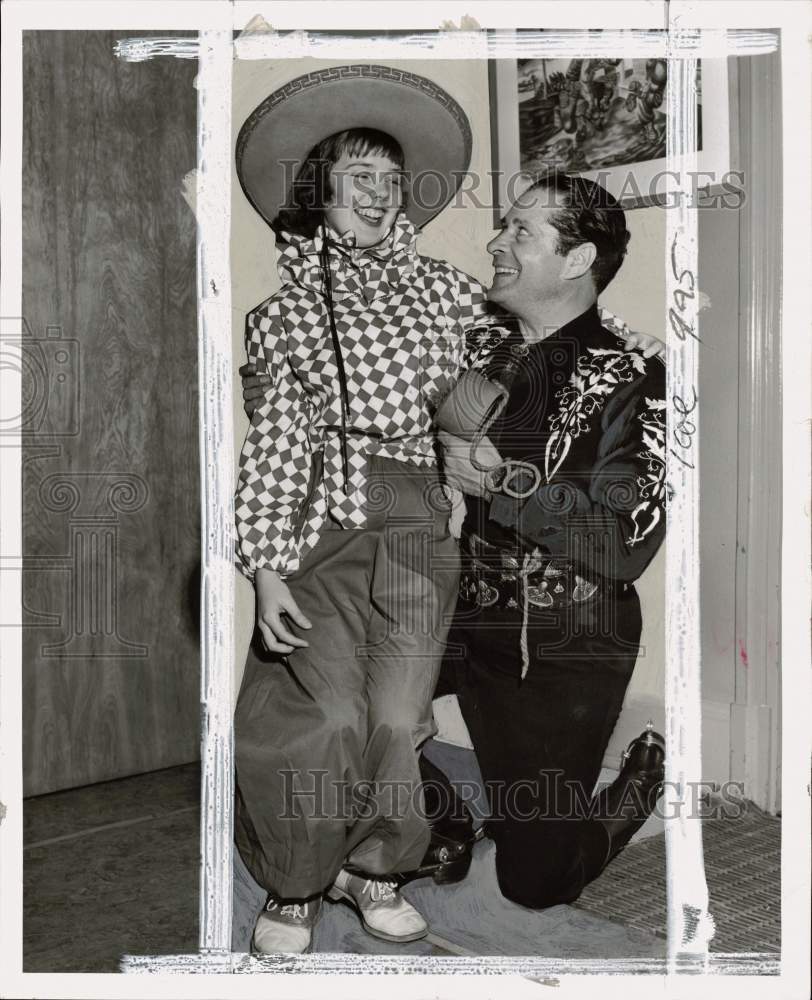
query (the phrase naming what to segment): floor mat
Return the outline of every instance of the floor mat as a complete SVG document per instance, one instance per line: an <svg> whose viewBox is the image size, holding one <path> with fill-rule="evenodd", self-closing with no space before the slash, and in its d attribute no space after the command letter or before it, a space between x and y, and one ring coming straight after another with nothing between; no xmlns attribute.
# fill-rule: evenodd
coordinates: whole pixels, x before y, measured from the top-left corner
<svg viewBox="0 0 812 1000"><path fill-rule="evenodd" d="M711 952L741 953L745 952L780 953L780 819L763 813L751 803L743 803L743 815L704 819L703 824L703 842L711 912L717 929L710 946ZM580 908L631 927L652 931L662 937L666 936L665 836L657 836L631 845L611 863L598 879L586 888L575 905Z"/></svg>

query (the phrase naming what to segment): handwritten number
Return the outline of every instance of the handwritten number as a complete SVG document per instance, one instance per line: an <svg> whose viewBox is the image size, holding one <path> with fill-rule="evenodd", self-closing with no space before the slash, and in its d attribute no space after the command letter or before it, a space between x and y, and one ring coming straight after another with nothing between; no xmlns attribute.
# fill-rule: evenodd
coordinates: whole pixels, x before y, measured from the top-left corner
<svg viewBox="0 0 812 1000"><path fill-rule="evenodd" d="M699 341L700 339L696 334L692 326L685 321L673 307L669 309L669 321L673 331L680 341L684 341L687 335Z"/></svg>
<svg viewBox="0 0 812 1000"><path fill-rule="evenodd" d="M694 298L695 296L693 291L685 291L681 289L676 289L674 293L674 300L680 312L685 312L686 301ZM690 274L690 272L685 272L685 274Z"/></svg>
<svg viewBox="0 0 812 1000"><path fill-rule="evenodd" d="M672 272L678 283L682 285L687 277L689 283L687 291L693 294L695 287L695 278L693 274L690 270L685 270L679 273L676 258L676 249L678 238L678 233L673 240L671 251L671 258Z"/></svg>

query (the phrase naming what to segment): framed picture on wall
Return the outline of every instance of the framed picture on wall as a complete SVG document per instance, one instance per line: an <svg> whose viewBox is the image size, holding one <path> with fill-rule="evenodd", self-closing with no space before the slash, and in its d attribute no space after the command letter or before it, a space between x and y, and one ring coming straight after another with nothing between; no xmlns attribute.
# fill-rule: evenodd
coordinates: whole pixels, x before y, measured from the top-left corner
<svg viewBox="0 0 812 1000"><path fill-rule="evenodd" d="M600 182L627 208L665 202L674 181L666 172L666 115L669 69L665 58L523 58L490 61L490 74L494 195L498 209L511 202L518 179L552 166ZM700 60L698 64L698 188L723 186L734 162L731 137L731 121L735 122L735 89L726 58Z"/></svg>

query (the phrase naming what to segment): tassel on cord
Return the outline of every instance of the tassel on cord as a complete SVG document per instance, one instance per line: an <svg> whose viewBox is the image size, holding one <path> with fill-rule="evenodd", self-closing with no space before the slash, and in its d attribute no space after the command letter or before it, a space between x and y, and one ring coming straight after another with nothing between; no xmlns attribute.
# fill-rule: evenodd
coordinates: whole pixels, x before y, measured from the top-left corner
<svg viewBox="0 0 812 1000"><path fill-rule="evenodd" d="M520 638L522 661L521 680L526 677L529 667L528 632L529 606L528 584L527 582L532 555L525 552L522 568L520 572L522 601L522 622Z"/></svg>
<svg viewBox="0 0 812 1000"><path fill-rule="evenodd" d="M345 494L349 495L349 478L347 436L347 416L349 408L349 401L346 376L334 312L332 290L332 277L329 264L329 239L326 230L323 234L320 256L324 285L324 291L327 307L332 341L338 372L341 400L341 452Z"/></svg>

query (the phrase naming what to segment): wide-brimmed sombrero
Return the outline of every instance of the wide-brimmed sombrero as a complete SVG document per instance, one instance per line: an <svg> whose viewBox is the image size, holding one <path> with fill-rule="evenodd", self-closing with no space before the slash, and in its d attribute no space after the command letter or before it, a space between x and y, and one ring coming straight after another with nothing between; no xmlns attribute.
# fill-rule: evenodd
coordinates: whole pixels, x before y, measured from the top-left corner
<svg viewBox="0 0 812 1000"><path fill-rule="evenodd" d="M315 71L296 78L267 97L244 122L237 139L236 164L241 187L252 205L269 224L286 201L292 175L317 143L328 136L350 128L374 128L388 133L402 145L410 186L406 214L417 227L421 227L440 212L455 194L471 161L471 126L461 106L437 84L417 74L380 65L347 65Z"/></svg>

